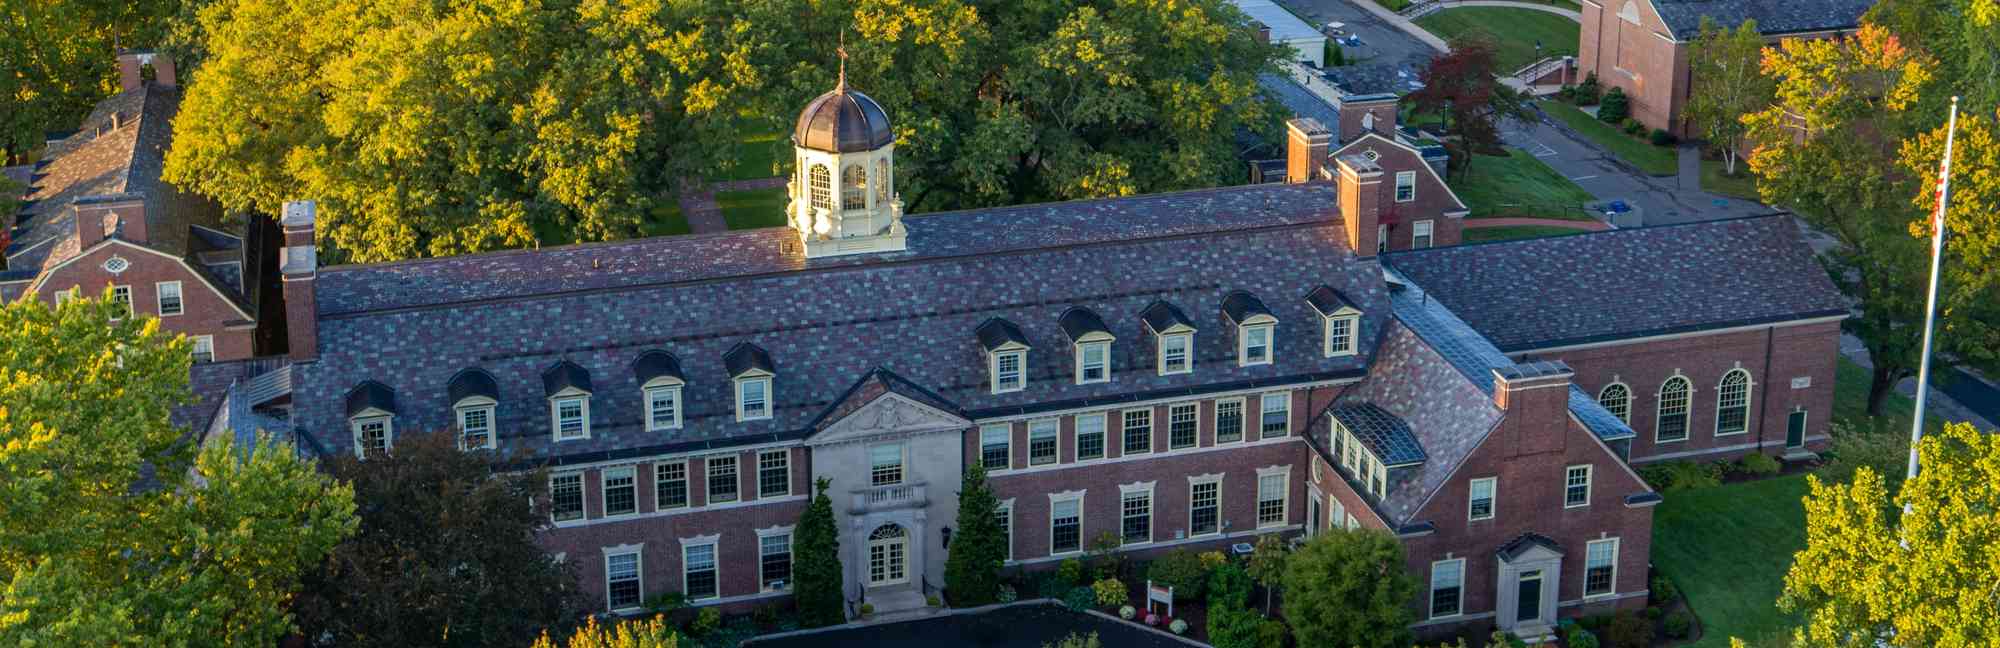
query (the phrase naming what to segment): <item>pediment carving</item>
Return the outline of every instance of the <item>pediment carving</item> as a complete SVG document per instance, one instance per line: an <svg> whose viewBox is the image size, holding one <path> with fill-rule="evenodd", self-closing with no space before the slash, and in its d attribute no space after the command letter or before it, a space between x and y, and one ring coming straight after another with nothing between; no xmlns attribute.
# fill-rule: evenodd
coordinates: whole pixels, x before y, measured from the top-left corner
<svg viewBox="0 0 2000 648"><path fill-rule="evenodd" d="M971 426L971 421L892 392L883 394L833 423L807 441L808 445L825 445L866 440L874 440L945 431L961 431Z"/></svg>

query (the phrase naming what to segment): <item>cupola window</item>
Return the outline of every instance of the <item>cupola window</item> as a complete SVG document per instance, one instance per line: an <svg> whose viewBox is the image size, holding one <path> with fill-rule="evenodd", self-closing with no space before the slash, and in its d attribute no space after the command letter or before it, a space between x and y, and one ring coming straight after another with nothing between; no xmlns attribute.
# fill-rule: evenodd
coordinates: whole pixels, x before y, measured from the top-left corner
<svg viewBox="0 0 2000 648"><path fill-rule="evenodd" d="M846 167L842 173L842 210L853 210L866 209L867 185L866 172L863 167L857 164Z"/></svg>

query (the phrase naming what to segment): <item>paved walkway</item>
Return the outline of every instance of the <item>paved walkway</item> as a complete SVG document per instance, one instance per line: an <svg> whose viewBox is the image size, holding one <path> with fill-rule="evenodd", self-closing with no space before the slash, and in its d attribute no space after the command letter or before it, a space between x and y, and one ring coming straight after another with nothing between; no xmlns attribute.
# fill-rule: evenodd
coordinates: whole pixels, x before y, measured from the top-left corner
<svg viewBox="0 0 2000 648"><path fill-rule="evenodd" d="M1516 226L1537 226L1556 227L1592 231L1601 231L1612 229L1611 225L1601 221L1593 220L1588 221L1544 218L1502 217L1498 218L1465 218L1463 228L1471 229Z"/></svg>
<svg viewBox="0 0 2000 648"><path fill-rule="evenodd" d="M710 184L706 183L692 184L678 197L677 201L683 215L689 223L690 231L697 234L729 231L728 225L721 212L714 193L721 191L740 191L784 188L789 178L781 177L726 181Z"/></svg>
<svg viewBox="0 0 2000 648"><path fill-rule="evenodd" d="M1462 7L1498 7L1531 10L1560 15L1581 23L1581 14L1574 10L1543 4L1505 0L1441 0L1442 8L1433 11L1442 11Z"/></svg>

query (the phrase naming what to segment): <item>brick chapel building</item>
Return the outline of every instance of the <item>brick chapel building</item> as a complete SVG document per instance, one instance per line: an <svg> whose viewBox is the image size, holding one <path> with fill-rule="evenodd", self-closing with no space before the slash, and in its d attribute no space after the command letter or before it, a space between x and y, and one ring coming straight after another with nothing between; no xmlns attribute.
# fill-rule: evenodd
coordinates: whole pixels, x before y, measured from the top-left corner
<svg viewBox="0 0 2000 648"><path fill-rule="evenodd" d="M276 431L315 453L384 453L411 430L453 430L467 449L523 457L548 468L552 529L543 540L607 612L637 611L647 596L680 591L693 603L739 609L790 595L792 531L817 478L831 479L850 609L915 607L941 588L963 468L976 462L990 469L1014 566L1049 568L1111 532L1139 558L1175 548L1216 549L1266 534L1307 535L1365 527L1400 537L1425 592L1411 603L1425 632L1486 623L1532 635L1570 614L1644 606L1655 494L1628 464L1674 454L1721 456L1777 437L1767 429L1794 407L1808 411L1799 451L1821 439L1833 378L1833 329L1819 325L1841 302L1787 217L1456 247L1459 204L1419 157L1381 136L1358 133L1336 150L1316 119L1292 123L1286 183L919 215L902 214L888 111L844 84L811 103L797 119L789 227L350 266L316 267L311 202L287 208L282 269L290 361L267 373L225 363L198 367L195 384L210 395L209 435ZM1678 380L1664 419L1653 416L1655 387ZM1384 245L1385 212L1400 203L1401 233ZM1746 372L1747 404L1728 380ZM1728 430L1706 427L1711 402ZM1432 239L1412 235L1428 219Z"/></svg>

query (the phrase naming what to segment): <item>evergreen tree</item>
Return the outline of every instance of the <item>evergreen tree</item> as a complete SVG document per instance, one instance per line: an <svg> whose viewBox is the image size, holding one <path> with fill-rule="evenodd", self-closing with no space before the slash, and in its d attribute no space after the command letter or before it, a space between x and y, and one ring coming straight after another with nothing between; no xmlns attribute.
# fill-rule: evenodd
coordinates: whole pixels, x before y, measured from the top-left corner
<svg viewBox="0 0 2000 648"><path fill-rule="evenodd" d="M816 495L799 520L795 547L794 590L801 626L819 627L845 622L842 569L839 557L839 543L831 500L827 494L831 481L822 477L816 481Z"/></svg>
<svg viewBox="0 0 2000 648"><path fill-rule="evenodd" d="M986 484L986 472L982 465L974 464L966 472L959 495L957 530L948 555L945 578L947 591L954 605L963 607L990 604L996 600L999 586L999 571L1007 553L1005 529L1000 528L997 520L998 500Z"/></svg>

